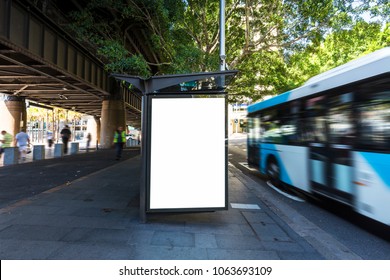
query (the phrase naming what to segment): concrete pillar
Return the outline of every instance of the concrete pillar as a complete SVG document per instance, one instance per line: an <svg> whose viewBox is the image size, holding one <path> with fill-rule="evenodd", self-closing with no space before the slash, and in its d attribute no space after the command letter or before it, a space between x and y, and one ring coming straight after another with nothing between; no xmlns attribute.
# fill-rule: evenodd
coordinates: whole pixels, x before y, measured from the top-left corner
<svg viewBox="0 0 390 280"><path fill-rule="evenodd" d="M71 142L70 145L70 154L77 154L79 151L79 143L77 142Z"/></svg>
<svg viewBox="0 0 390 280"><path fill-rule="evenodd" d="M5 130L9 133L14 137L17 133L21 131L21 129L27 127L27 117L25 101L23 97L14 96L12 95L0 94L0 117L2 125L1 130Z"/></svg>
<svg viewBox="0 0 390 280"><path fill-rule="evenodd" d="M8 148L4 148L3 160L3 164L5 165L9 165L16 164L18 163L19 153L19 149L16 147L6 147Z"/></svg>
<svg viewBox="0 0 390 280"><path fill-rule="evenodd" d="M123 100L104 100L102 105L101 122L100 144L102 148L111 148L113 141L114 133L118 126L122 126L124 130L126 129L125 114L125 108Z"/></svg>
<svg viewBox="0 0 390 280"><path fill-rule="evenodd" d="M54 146L54 157L62 157L63 155L63 143L55 143Z"/></svg>
<svg viewBox="0 0 390 280"><path fill-rule="evenodd" d="M100 121L100 117L95 116L93 117L88 118L87 133L91 133L91 140L89 149L95 149L97 144L100 143L100 134L101 128Z"/></svg>
<svg viewBox="0 0 390 280"><path fill-rule="evenodd" d="M45 145L34 145L33 148L33 160L41 160L45 159Z"/></svg>
<svg viewBox="0 0 390 280"><path fill-rule="evenodd" d="M96 131L95 129L96 137L97 138L94 138L92 135L92 139L97 139L95 141L91 140L91 146L93 142L95 145L96 143L96 149L98 149L98 146L100 142L101 126L101 121L99 117L94 117L96 125Z"/></svg>

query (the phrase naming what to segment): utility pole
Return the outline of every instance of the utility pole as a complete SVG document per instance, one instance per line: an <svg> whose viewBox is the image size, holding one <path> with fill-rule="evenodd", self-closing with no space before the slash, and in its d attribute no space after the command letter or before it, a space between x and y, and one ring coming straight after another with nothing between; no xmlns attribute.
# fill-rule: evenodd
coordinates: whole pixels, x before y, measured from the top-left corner
<svg viewBox="0 0 390 280"><path fill-rule="evenodd" d="M226 62L225 43L225 0L220 0L220 71L225 71L226 69ZM223 88L225 87L225 77L221 75L220 80L220 87Z"/></svg>

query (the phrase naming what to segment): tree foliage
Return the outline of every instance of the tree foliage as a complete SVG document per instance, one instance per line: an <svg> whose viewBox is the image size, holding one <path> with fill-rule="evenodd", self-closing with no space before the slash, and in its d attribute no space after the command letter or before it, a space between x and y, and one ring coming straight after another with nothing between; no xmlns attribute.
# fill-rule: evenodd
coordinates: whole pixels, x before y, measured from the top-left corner
<svg viewBox="0 0 390 280"><path fill-rule="evenodd" d="M350 29L337 31L330 34L317 46L312 45L308 47L303 51L294 53L289 59L288 64L288 75L291 88L302 85L305 81L311 77L348 62L359 57L385 47L390 46L390 22L383 27L381 23L370 23L360 20Z"/></svg>
<svg viewBox="0 0 390 280"><path fill-rule="evenodd" d="M228 21L229 35L227 46L236 46L228 50L228 62L233 67L240 70L239 76L230 87L230 91L236 94L235 99L248 99L256 101L267 95L277 94L293 88L300 85L308 78L346 62L361 55L389 45L389 3L381 0L371 1L340 0L336 1L280 1L276 0L264 1L246 0L245 4L235 9L241 10L234 18ZM239 24L240 19L245 19L245 23Z"/></svg>
<svg viewBox="0 0 390 280"><path fill-rule="evenodd" d="M229 68L239 70L239 74L230 86L231 100L258 100L267 95L277 94L300 85L309 77L339 65L370 51L389 45L390 37L389 25L390 5L388 1L380 0L226 0L226 61ZM77 37L93 46L104 60L108 71L147 76L152 74L152 67L158 67L154 74L164 74L215 71L219 69L219 0L91 0L83 10L72 13L72 30ZM152 52L158 54L159 64L148 61L139 54L129 52L127 39L132 28L139 28L146 36Z"/></svg>
<svg viewBox="0 0 390 280"><path fill-rule="evenodd" d="M180 16L179 10L183 7L183 2L179 0L93 0L86 3L88 3L84 9L71 12L70 16L73 22L67 26L75 36L81 41L95 50L105 63L107 71L138 75L146 77L151 75L151 66L153 62L148 61L139 53L130 53L128 46L135 43L130 41L132 36L131 32L135 30L145 37L146 44L150 45L151 50L158 55L159 59L163 62L170 62L172 59L172 46L174 43L170 35L172 23L170 23Z"/></svg>

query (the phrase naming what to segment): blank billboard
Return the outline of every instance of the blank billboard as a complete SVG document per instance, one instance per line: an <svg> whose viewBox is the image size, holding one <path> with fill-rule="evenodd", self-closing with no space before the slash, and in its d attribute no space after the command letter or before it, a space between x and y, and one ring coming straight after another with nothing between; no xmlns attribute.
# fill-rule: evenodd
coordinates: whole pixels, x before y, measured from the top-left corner
<svg viewBox="0 0 390 280"><path fill-rule="evenodd" d="M150 175L149 201L148 210L196 209L225 208L227 199L226 164L226 102L224 97L210 97L208 98L152 98L151 109L151 126Z"/></svg>

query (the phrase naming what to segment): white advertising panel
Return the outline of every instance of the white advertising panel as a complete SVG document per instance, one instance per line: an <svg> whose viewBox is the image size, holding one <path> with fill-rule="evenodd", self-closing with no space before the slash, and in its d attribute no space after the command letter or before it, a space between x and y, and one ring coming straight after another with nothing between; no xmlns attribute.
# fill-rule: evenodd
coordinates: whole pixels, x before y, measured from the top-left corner
<svg viewBox="0 0 390 280"><path fill-rule="evenodd" d="M183 209L206 208L226 208L226 166L225 135L226 131L225 114L225 98L152 98L150 180L149 196L150 200L149 209Z"/></svg>

